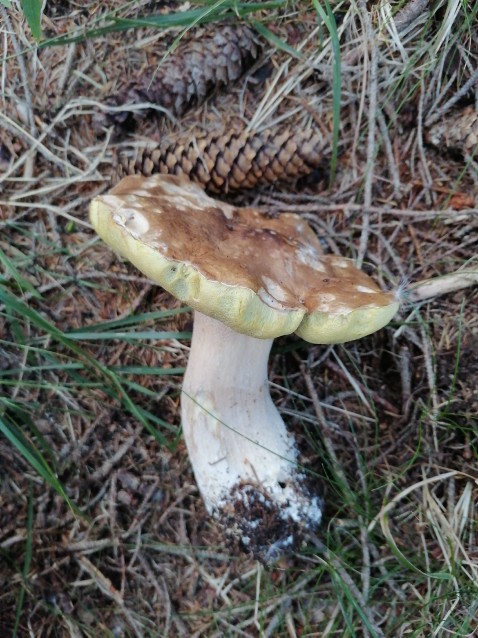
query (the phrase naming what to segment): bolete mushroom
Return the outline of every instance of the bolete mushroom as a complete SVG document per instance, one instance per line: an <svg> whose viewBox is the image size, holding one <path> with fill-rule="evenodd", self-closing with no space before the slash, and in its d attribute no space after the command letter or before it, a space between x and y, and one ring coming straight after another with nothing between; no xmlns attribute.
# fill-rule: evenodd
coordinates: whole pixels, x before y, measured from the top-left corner
<svg viewBox="0 0 478 638"><path fill-rule="evenodd" d="M306 529L315 529L321 521L322 509L318 491L300 466L297 445L272 401L268 388L267 365L273 338L294 332L310 343L337 344L362 337L386 326L399 307L395 294L381 291L371 278L354 266L352 261L335 255L323 256L318 239L308 224L295 213L269 217L252 208L238 208L210 198L196 185L176 176L126 177L107 194L93 199L90 211L91 223L104 241L154 281L195 310L193 336L181 395L182 427L195 477L208 511L229 528L235 530L243 545L267 561L284 548L292 548Z"/></svg>

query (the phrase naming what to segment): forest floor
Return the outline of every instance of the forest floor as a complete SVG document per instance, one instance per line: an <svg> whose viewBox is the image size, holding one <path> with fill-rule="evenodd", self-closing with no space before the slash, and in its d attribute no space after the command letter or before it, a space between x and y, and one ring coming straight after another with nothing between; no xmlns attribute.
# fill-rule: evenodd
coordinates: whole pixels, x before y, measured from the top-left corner
<svg viewBox="0 0 478 638"><path fill-rule="evenodd" d="M413 294L414 283L467 270L478 272L478 172L470 126L477 133L478 8L457 1L408 2L330 2L337 27L322 22L328 7L314 2L263 3L260 10L244 14L250 3L78 2L46 2L42 23L44 40L93 32L70 43L36 46L21 10L0 3L1 62L0 167L0 628L5 636L31 636L327 637L472 636L478 629L478 285L420 299ZM208 130L227 116L262 130L286 121L299 130L314 124L329 141L322 165L308 179L227 195L233 203L252 204L272 213L294 211L308 220L326 251L355 259L384 289L402 289L400 311L387 328L361 340L338 346L311 346L293 335L276 340L270 362L271 394L304 453L304 460L326 501L323 526L293 553L266 567L231 543L205 509L196 486L181 433L180 392L192 327L192 313L115 254L94 234L87 217L90 200L109 188L115 149L129 151L198 125ZM108 126L108 99L121 93L131 77L160 72L164 56L222 26L220 21L248 21L261 53L236 85L217 91L179 118L160 111L133 117L134 127ZM176 18L169 29L141 25L127 30L102 29L113 20L153 15ZM195 9L216 20L203 26L191 26ZM339 125L336 172L332 167L334 121Z"/></svg>

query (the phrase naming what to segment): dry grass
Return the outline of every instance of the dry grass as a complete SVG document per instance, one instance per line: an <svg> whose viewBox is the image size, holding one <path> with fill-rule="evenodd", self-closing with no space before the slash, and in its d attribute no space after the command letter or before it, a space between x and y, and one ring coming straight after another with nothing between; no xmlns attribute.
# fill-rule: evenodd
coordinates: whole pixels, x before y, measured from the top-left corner
<svg viewBox="0 0 478 638"><path fill-rule="evenodd" d="M89 200L107 187L112 143L127 149L157 138L176 124L152 117L142 123L135 136L113 138L100 129L96 115L107 97L134 68L154 68L178 33L145 29L111 34L66 46L34 50L21 13L1 8L0 206L1 241L0 322L0 626L6 635L31 636L302 636L472 636L478 625L477 461L478 457L478 290L472 287L413 304L405 296L400 314L388 328L362 341L331 348L309 346L292 337L278 340L270 365L274 400L299 440L312 475L322 483L328 509L320 538L311 538L301 551L266 569L227 545L199 499L180 434L179 393L191 327L190 316L171 299L110 253L91 233L86 213ZM457 1L333 3L340 38L342 87L338 171L330 186L327 164L314 183L253 193L255 203L276 211L295 210L308 219L328 251L353 256L388 288L478 266L477 168L473 159L426 144L426 127L443 118L452 127L454 109L476 104L477 8ZM254 16L298 52L294 57L265 43L262 62L227 95L219 95L185 117L179 126L214 125L225 111L261 128L290 118L302 127L314 122L329 136L333 128L332 41L309 3L297 1L275 14ZM64 34L97 19L108 7L128 16L150 11L145 2L123 7L110 3L47 3L44 25L50 36ZM182 6L161 2L163 12ZM237 201L252 201L245 193Z"/></svg>

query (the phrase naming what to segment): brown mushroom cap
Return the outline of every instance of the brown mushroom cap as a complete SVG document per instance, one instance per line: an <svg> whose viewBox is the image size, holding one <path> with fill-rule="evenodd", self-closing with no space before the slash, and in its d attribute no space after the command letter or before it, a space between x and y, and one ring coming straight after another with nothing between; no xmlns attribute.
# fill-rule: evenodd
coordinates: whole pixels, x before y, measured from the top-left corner
<svg viewBox="0 0 478 638"><path fill-rule="evenodd" d="M238 332L259 338L270 338L296 331L302 338L314 343L339 343L364 336L386 325L399 307L395 294L381 291L372 279L355 267L350 260L335 256L322 256L319 242L312 230L298 215L286 213L273 219L251 208L237 208L208 197L198 186L176 176L156 175L151 177L133 176L124 178L106 195L98 197L91 203L90 216L94 228L106 243L180 300L200 311L221 321Z"/></svg>

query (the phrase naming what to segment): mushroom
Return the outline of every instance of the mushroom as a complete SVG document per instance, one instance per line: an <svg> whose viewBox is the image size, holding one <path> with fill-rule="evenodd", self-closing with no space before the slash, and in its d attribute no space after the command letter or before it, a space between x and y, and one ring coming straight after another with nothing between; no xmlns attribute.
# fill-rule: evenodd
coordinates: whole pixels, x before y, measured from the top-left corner
<svg viewBox="0 0 478 638"><path fill-rule="evenodd" d="M325 344L346 342L370 334L387 324L398 309L396 294L381 291L371 278L355 267L350 259L333 255L323 256L319 241L307 223L298 215L286 213L271 218L252 208L240 208L209 198L197 185L177 176L155 175L147 178L137 175L124 178L109 193L92 200L89 217L97 233L110 246L174 296L194 309L194 326L189 359L181 394L182 427L194 475L208 511L239 538L245 548L267 561L286 549L294 548L306 529L315 530L322 518L322 502L315 484L300 466L298 447L273 403L268 388L267 365L273 338L295 332L307 342Z"/></svg>

